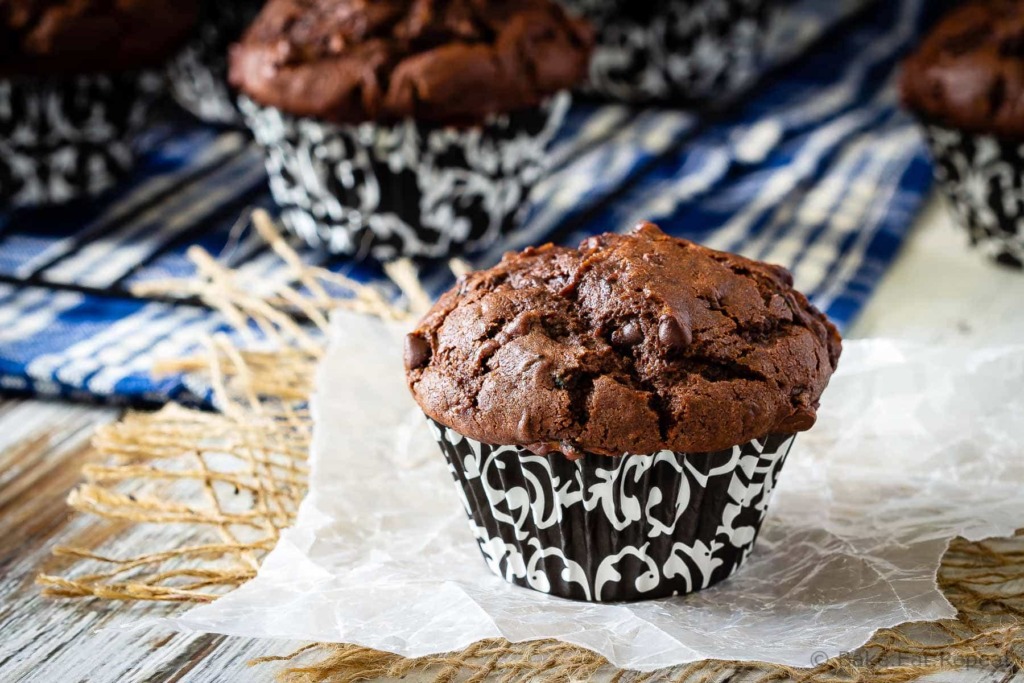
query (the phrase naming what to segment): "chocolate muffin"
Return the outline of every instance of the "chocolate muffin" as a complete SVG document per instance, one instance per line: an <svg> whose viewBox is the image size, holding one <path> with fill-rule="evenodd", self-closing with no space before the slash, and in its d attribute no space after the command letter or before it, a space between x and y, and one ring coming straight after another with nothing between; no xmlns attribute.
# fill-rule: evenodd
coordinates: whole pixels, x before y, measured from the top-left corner
<svg viewBox="0 0 1024 683"><path fill-rule="evenodd" d="M514 224L515 213L544 168L544 149L568 107L564 92L585 77L592 38L586 25L567 15L553 0L458 0L442 3L431 0L270 0L230 56L230 81L244 94L243 111L259 142L267 149L272 191L283 210L284 223L314 244L322 244L336 252L386 259L401 255L435 257L485 246Z"/></svg>
<svg viewBox="0 0 1024 683"><path fill-rule="evenodd" d="M182 42L196 20L196 0L75 0L0 0L0 141L5 151L0 157L0 201L15 206L57 203L101 192L111 186L128 171L133 162L132 135L141 125L146 107L156 92L151 75L148 81L143 71L165 60Z"/></svg>
<svg viewBox="0 0 1024 683"><path fill-rule="evenodd" d="M904 65L902 77L903 103L921 119L934 158L936 177L949 198L960 223L968 230L971 242L1001 264L1024 268L1024 86L1024 3L1019 0L985 0L964 5L943 18Z"/></svg>
<svg viewBox="0 0 1024 683"><path fill-rule="evenodd" d="M752 547L774 484L795 434L814 425L818 402L838 362L842 344L835 327L798 292L786 270L670 237L651 224L641 224L629 235L607 234L587 240L576 249L548 245L508 256L494 268L464 277L440 299L407 339L405 363L411 393L429 418L461 490L481 550L492 569L512 582L565 597L588 600L628 600L684 593L711 585L735 571Z"/></svg>

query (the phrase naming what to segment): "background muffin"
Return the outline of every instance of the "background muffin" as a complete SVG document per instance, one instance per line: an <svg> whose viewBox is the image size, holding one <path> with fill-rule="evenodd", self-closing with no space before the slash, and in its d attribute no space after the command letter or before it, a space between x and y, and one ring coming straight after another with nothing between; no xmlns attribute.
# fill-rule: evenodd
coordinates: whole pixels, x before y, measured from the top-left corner
<svg viewBox="0 0 1024 683"><path fill-rule="evenodd" d="M438 302L407 340L406 373L414 398L431 420L460 487L481 548L492 569L514 583L576 599L615 600L655 597L699 589L730 575L751 549L775 481L795 433L812 427L819 399L838 361L841 345L836 329L794 289L786 270L670 238L648 223L628 235L605 235L585 241L578 250L549 245L507 257L496 267L464 278ZM621 577L610 581L612 567Z"/></svg>
<svg viewBox="0 0 1024 683"><path fill-rule="evenodd" d="M388 258L399 255L436 256L486 245L513 225L515 214L543 167L544 148L560 121L568 102L554 95L576 84L585 74L590 42L589 30L549 0L498 0L437 3L420 0L384 0L380 2L271 0L231 54L231 82L249 98L242 105L258 141L266 147L273 194L283 209L284 222L314 244L324 244L335 252Z"/></svg>
<svg viewBox="0 0 1024 683"><path fill-rule="evenodd" d="M969 231L971 242L1001 264L1024 268L1024 4L1018 0L984 0L963 6L946 16L905 64L902 76L903 101L923 123L934 159L937 179L951 202L959 222Z"/></svg>
<svg viewBox="0 0 1024 683"><path fill-rule="evenodd" d="M180 44L196 20L195 2L159 0L121 0L117 2L94 0L3 0L0 4L0 146L0 201L17 206L56 203L104 191L126 173L133 161L131 137L141 123L154 86L145 84L141 71L166 59Z"/></svg>
<svg viewBox="0 0 1024 683"><path fill-rule="evenodd" d="M228 52L231 44L238 40L263 6L265 0L204 0L201 5L199 23L192 37L170 62L167 69L171 94L177 103L202 121L217 125L242 125L243 121L237 106L237 93L228 84Z"/></svg>
<svg viewBox="0 0 1024 683"><path fill-rule="evenodd" d="M566 6L592 22L596 27L597 41L586 87L587 91L610 99L640 103L663 102L698 104L724 100L751 85L764 66L767 37L778 3L771 0L650 0L643 2L624 0L561 0Z"/></svg>

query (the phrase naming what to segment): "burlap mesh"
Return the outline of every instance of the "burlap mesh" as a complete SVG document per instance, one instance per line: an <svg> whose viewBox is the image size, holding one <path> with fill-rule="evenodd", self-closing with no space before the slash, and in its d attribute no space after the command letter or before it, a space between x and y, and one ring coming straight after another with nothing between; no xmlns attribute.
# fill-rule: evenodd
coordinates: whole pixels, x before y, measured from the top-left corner
<svg viewBox="0 0 1024 683"><path fill-rule="evenodd" d="M166 546L137 555L115 555L100 548L60 547L54 553L75 560L64 576L42 575L37 578L46 595L64 598L207 602L251 579L283 529L291 524L307 486L306 459L313 425L307 407L315 365L323 352L327 312L340 307L390 318L404 318L429 304L409 263L398 263L387 270L405 294L403 307L393 305L383 293L324 270L303 265L265 214L256 212L253 225L292 271L293 283L267 288L265 283L250 283L198 248L189 252L199 275L193 280L146 284L147 294L199 296L239 331L242 344L220 335L209 339L201 356L164 362L157 370L203 374L213 388L219 412L204 412L172 404L154 413L132 413L95 434L96 461L83 468L83 483L70 494L68 503L75 509L121 525L114 538L129 533L134 525L159 525ZM975 542L955 539L943 560L938 583L958 612L957 618L933 623L913 623L879 631L867 645L852 654L796 669L768 664L706 661L649 674L616 670L602 658L584 649L551 641L512 643L502 640L481 641L461 651L414 660L351 645L309 644L289 656L256 660L254 667L285 661L280 677L288 681L352 681L419 673L437 681L579 681L598 676L615 681L799 680L804 681L909 681L931 673L973 666L1012 675L1024 665L1024 532L1014 538Z"/></svg>

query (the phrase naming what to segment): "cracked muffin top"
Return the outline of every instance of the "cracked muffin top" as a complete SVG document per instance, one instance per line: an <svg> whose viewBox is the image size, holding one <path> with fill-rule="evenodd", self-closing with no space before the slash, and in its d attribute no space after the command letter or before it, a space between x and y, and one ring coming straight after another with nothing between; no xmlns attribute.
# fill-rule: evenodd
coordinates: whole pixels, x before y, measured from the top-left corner
<svg viewBox="0 0 1024 683"><path fill-rule="evenodd" d="M965 5L952 12L939 23L904 65L901 84L904 104L927 120L972 132L1011 138L1024 138L1024 0L982 0Z"/></svg>
<svg viewBox="0 0 1024 683"><path fill-rule="evenodd" d="M154 65L168 58L186 39L197 20L198 0L0 0L0 73L7 75L75 74L130 70Z"/></svg>
<svg viewBox="0 0 1024 683"><path fill-rule="evenodd" d="M576 85L586 74L593 38L587 24L568 16L553 0L270 0L231 54L230 79L233 85L259 103L293 114L339 123L400 120L407 117L443 124L473 124L482 122L487 116L535 106L549 95Z"/></svg>
<svg viewBox="0 0 1024 683"><path fill-rule="evenodd" d="M787 270L667 236L652 224L642 223L628 235L608 234L588 239L576 249L547 245L508 255L494 268L465 276L439 300L406 340L405 361L408 383L418 404L432 419L484 443L525 446L539 455L558 451L573 459L588 453L607 455L718 451L772 434L790 434L813 426L819 399L837 365L842 345L837 329L798 292Z"/></svg>

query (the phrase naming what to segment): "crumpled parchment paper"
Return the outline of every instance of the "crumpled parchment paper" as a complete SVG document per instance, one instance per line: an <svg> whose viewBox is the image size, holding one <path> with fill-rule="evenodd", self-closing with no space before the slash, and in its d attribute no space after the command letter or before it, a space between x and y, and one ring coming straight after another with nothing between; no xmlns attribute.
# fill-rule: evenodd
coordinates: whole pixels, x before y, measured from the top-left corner
<svg viewBox="0 0 1024 683"><path fill-rule="evenodd" d="M765 661L803 667L860 646L879 628L955 615L935 584L936 571L949 539L958 534L974 539L1008 535L1024 524L1024 346L969 350L880 341L848 342L838 371L825 395L817 426L797 438L754 554L733 579L689 597L619 605L576 604L508 585L488 572L475 545L443 459L405 387L401 360L401 328L350 314L334 317L332 346L318 374L310 488L294 527L286 532L253 581L216 602L195 608L173 621L177 627L243 636L354 643L413 657L457 649L483 638L502 636L514 641L552 637L595 650L620 667L647 670L709 658Z"/></svg>

